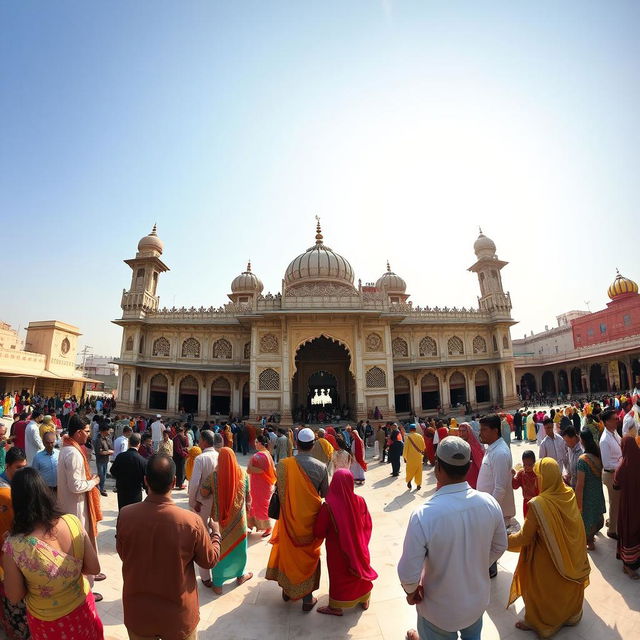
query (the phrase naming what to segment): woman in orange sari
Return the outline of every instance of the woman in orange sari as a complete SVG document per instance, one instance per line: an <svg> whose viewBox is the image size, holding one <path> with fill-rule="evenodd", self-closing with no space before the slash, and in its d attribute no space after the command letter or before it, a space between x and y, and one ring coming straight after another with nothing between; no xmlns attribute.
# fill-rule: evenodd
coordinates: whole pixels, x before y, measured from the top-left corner
<svg viewBox="0 0 640 640"><path fill-rule="evenodd" d="M211 571L213 592L221 596L223 583L234 578L239 586L252 578L252 573L245 573L247 554L247 522L246 515L247 509L250 505L247 476L238 465L235 454L231 448L221 447L216 469L203 484L201 491L202 496L206 498L213 492L213 502L211 518L219 524L220 532L222 538L219 561Z"/></svg>
<svg viewBox="0 0 640 640"><path fill-rule="evenodd" d="M546 457L538 461L534 466L540 493L530 500L527 514L522 531L508 536L508 550L521 553L514 573L509 600L509 605L522 595L525 606L524 620L518 621L515 626L522 630L534 630L541 638L549 638L563 627L576 625L581 620L584 597L584 590L589 584L590 565L587 557L585 529L573 489L565 485L557 463L554 459Z"/></svg>
<svg viewBox="0 0 640 640"><path fill-rule="evenodd" d="M233 450L233 434L229 425L224 426L223 435L225 444L224 446L229 448Z"/></svg>
<svg viewBox="0 0 640 640"><path fill-rule="evenodd" d="M273 460L267 448L268 442L268 436L260 436L255 442L256 452L250 460L247 472L249 476L250 494L251 501L248 511L248 519L247 524L250 531L254 526L257 531L263 530L262 538L267 538L271 533L271 523L268 513L269 504L276 481L276 474Z"/></svg>

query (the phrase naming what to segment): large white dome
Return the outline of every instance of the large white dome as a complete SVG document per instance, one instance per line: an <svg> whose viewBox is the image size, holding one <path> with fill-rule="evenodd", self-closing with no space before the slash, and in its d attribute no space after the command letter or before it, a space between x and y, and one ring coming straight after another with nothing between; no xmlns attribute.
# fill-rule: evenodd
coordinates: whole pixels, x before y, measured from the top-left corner
<svg viewBox="0 0 640 640"><path fill-rule="evenodd" d="M404 294L406 290L406 281L391 270L389 262L387 262L387 270L376 282L376 288L391 293L400 293Z"/></svg>
<svg viewBox="0 0 640 640"><path fill-rule="evenodd" d="M342 256L323 244L323 239L319 221L316 230L316 244L295 258L288 266L285 273L285 285L289 289L298 285L316 282L347 285L353 289L354 274L350 263Z"/></svg>
<svg viewBox="0 0 640 640"><path fill-rule="evenodd" d="M477 239L474 244L474 252L478 258L493 258L496 253L496 246L494 242L489 238L483 234L481 228Z"/></svg>

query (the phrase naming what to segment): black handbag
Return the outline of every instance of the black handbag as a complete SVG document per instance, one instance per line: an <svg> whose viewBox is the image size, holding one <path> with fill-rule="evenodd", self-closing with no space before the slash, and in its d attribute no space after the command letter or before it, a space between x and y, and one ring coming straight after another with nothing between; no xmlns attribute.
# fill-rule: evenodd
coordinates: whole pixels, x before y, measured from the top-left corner
<svg viewBox="0 0 640 640"><path fill-rule="evenodd" d="M268 510L268 515L271 519L278 520L280 515L280 503L278 491L276 487L270 499Z"/></svg>

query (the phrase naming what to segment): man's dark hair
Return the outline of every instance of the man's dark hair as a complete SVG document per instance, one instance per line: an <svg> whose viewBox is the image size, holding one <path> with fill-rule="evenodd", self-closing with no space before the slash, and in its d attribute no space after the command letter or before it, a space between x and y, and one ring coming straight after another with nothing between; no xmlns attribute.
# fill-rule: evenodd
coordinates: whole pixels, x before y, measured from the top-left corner
<svg viewBox="0 0 640 640"><path fill-rule="evenodd" d="M485 425L492 429L499 431L501 430L501 421L500 417L496 414L490 414L485 416L481 417L479 421L480 425Z"/></svg>
<svg viewBox="0 0 640 640"><path fill-rule="evenodd" d="M131 433L132 432L132 428L128 425L123 428L123 435L127 433Z"/></svg>
<svg viewBox="0 0 640 640"><path fill-rule="evenodd" d="M455 465L445 462L436 456L436 461L440 468L452 479L456 479L460 481L464 480L467 474L471 464L471 461L470 461L464 465L459 466Z"/></svg>
<svg viewBox="0 0 640 640"><path fill-rule="evenodd" d="M310 451L314 445L314 441L308 442L303 442L299 440L298 441L298 449L301 451Z"/></svg>
<svg viewBox="0 0 640 640"><path fill-rule="evenodd" d="M615 410L610 408L603 411L601 417L601 418L604 424L605 423L613 417L617 418L617 414Z"/></svg>
<svg viewBox="0 0 640 640"><path fill-rule="evenodd" d="M105 422L104 422L100 424L99 428L99 432L103 432L111 430L110 429L110 425Z"/></svg>
<svg viewBox="0 0 640 640"><path fill-rule="evenodd" d="M522 459L523 461L527 459L531 460L535 463L536 457L534 451L530 450L525 450L522 455Z"/></svg>
<svg viewBox="0 0 640 640"><path fill-rule="evenodd" d="M200 439L207 443L208 447L212 447L214 444L214 432L210 430L203 430L201 431L200 432Z"/></svg>
<svg viewBox="0 0 640 640"><path fill-rule="evenodd" d="M38 410L34 410L31 415L31 418L34 420L39 417L42 416L42 411Z"/></svg>
<svg viewBox="0 0 640 640"><path fill-rule="evenodd" d="M22 411L19 415L19 419L21 420L25 420L26 419L28 414L26 411Z"/></svg>
<svg viewBox="0 0 640 640"><path fill-rule="evenodd" d="M548 417L545 417L543 421L543 425L545 426L549 424L553 424L554 423L552 418Z"/></svg>
<svg viewBox="0 0 640 640"><path fill-rule="evenodd" d="M568 426L563 432L563 436L566 436L572 438L577 437L578 434L573 426Z"/></svg>
<svg viewBox="0 0 640 640"><path fill-rule="evenodd" d="M152 439L152 435L149 433L143 433L141 437L141 441L146 442Z"/></svg>
<svg viewBox="0 0 640 640"><path fill-rule="evenodd" d="M9 466L16 462L26 460L26 456L25 451L21 448L15 446L6 451L5 462L5 466Z"/></svg>
<svg viewBox="0 0 640 640"><path fill-rule="evenodd" d="M176 473L176 469L175 464L172 458L164 454L154 454L148 460L146 468L145 475L149 489L154 493L159 494L165 494L169 492L173 486Z"/></svg>
<svg viewBox="0 0 640 640"><path fill-rule="evenodd" d="M71 438L77 431L83 430L89 422L86 418L82 418L75 413L69 420L68 430L68 434Z"/></svg>
<svg viewBox="0 0 640 640"><path fill-rule="evenodd" d="M129 447L133 447L137 446L141 444L141 437L139 433L132 433L130 437L129 438Z"/></svg>

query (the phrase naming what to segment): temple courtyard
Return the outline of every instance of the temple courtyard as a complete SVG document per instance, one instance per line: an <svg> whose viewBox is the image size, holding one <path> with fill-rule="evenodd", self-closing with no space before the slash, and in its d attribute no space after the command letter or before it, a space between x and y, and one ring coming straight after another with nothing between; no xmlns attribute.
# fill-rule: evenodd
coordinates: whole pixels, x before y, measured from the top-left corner
<svg viewBox="0 0 640 640"><path fill-rule="evenodd" d="M367 449L369 468L364 487L356 490L366 498L373 521L373 533L370 547L373 566L380 576L374 586L370 610L347 610L342 618L302 612L300 603L284 603L277 584L263 579L271 545L258 534L250 535L248 569L255 577L240 587L230 582L220 597L200 585L201 621L199 627L201 639L250 640L265 638L320 640L329 639L402 640L407 629L415 627L416 609L407 605L395 570L401 553L406 524L413 509L435 492L435 481L432 468L425 468L423 487L419 493L408 491L402 479L390 477L390 466L372 460L373 450ZM601 533L596 537L596 550L590 554L592 568L590 585L587 589L583 619L577 627L564 629L554 637L580 640L619 640L640 637L640 583L632 581L623 574L621 563L615 559L615 542ZM105 626L105 637L121 640L128 638L123 622L121 563L115 551L115 531L117 515L116 494L111 491L113 480L108 480L108 498L103 499L104 520L100 525L99 547L101 564L107 580L95 585L105 598L97 607ZM492 581L492 600L484 617L482 639L535 638L534 633L517 630L513 625L522 613L522 599L507 609L506 605L512 574L519 556L507 551L500 560L498 577ZM323 557L318 607L328 603L328 575ZM535 445L514 443L512 447L514 462L519 461L524 448L538 449ZM180 506L187 507L186 491L175 491L174 498ZM516 491L517 519L522 523L521 492ZM239 455L240 464L245 468L249 457Z"/></svg>

